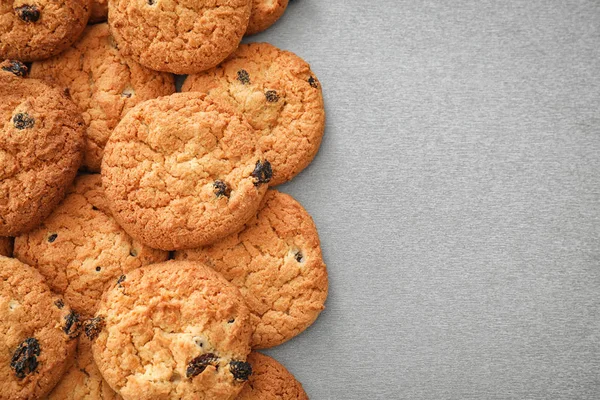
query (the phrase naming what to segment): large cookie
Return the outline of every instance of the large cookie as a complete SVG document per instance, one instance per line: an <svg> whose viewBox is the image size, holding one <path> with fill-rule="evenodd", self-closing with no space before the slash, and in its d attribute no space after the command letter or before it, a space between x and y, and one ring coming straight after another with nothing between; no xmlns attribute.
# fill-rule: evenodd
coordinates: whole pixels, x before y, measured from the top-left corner
<svg viewBox="0 0 600 400"><path fill-rule="evenodd" d="M1 256L12 257L13 251L13 238L5 237L0 237L0 254Z"/></svg>
<svg viewBox="0 0 600 400"><path fill-rule="evenodd" d="M248 357L247 361L251 364L253 372L248 382L236 400L308 400L308 397L302 386L288 370L282 365L272 358L257 352L252 352Z"/></svg>
<svg viewBox="0 0 600 400"><path fill-rule="evenodd" d="M45 79L59 87L68 89L72 99L79 106L87 127L86 136L86 145L84 153L84 166L93 171L99 171L104 147L112 131L124 115L137 104L146 100L174 93L175 89L174 79L171 74L156 72L143 67L137 63L121 56L112 39L107 24L89 26L81 39L61 55L45 61L37 62L32 65L30 76L34 78Z"/></svg>
<svg viewBox="0 0 600 400"><path fill-rule="evenodd" d="M288 4L288 0L253 0L253 6L247 30L245 35L250 35L258 33L265 30L275 23L284 13Z"/></svg>
<svg viewBox="0 0 600 400"><path fill-rule="evenodd" d="M102 169L103 184L114 216L130 235L149 246L166 250L198 247L213 242L238 230L255 214L266 191L271 174L270 163L255 150L254 131L243 117L227 106L206 95L197 93L179 93L142 103L128 113L114 131L106 146Z"/></svg>
<svg viewBox="0 0 600 400"><path fill-rule="evenodd" d="M109 2L109 23L120 50L126 56L131 56L142 64L152 69L180 74L197 73L213 67L223 60L237 48L247 28L253 0L115 0Z"/></svg>
<svg viewBox="0 0 600 400"><path fill-rule="evenodd" d="M326 267L323 261L318 234L311 217L298 202L288 195L271 189L266 195L258 215L249 221L241 232L232 235L210 246L194 250L178 251L175 256L177 260L197 260L205 263L213 268L233 284L239 287L250 309L254 330L252 341L252 348L264 348L278 345L297 335L311 325L323 309L328 292L328 283Z"/></svg>
<svg viewBox="0 0 600 400"><path fill-rule="evenodd" d="M76 347L80 324L79 317L71 311L61 298L55 296L45 284L43 278L35 269L16 260L0 256L0 380L1 384L0 399L7 400L24 399L37 399L46 395L56 384L70 363Z"/></svg>
<svg viewBox="0 0 600 400"><path fill-rule="evenodd" d="M14 236L32 229L48 216L53 209L62 199L66 190L74 178L81 163L83 143L84 123L76 105L60 91L49 87L41 81L33 79L26 79L16 75L24 73L21 64L16 62L5 62L0 65L0 147L0 236Z"/></svg>
<svg viewBox="0 0 600 400"><path fill-rule="evenodd" d="M86 328L86 333L92 338L94 358L104 378L125 399L192 399L196 400L234 399L251 373L251 368L245 361L250 351L251 328L248 310L238 290L221 276L200 263L171 261L138 269L129 274L105 294L96 318Z"/></svg>
<svg viewBox="0 0 600 400"><path fill-rule="evenodd" d="M78 177L64 200L48 218L37 228L15 239L15 257L28 264L33 265L43 274L52 290L62 294L71 307L84 316L94 316L103 291L108 282L113 283L122 275L142 266L166 260L168 256L167 252L152 249L132 239L117 223L111 216L103 191L99 175L83 175Z"/></svg>
<svg viewBox="0 0 600 400"><path fill-rule="evenodd" d="M0 59L10 58L25 61L32 61L44 59L58 54L72 44L80 35L84 29L90 16L91 6L90 0L1 0L0 5Z"/></svg>
<svg viewBox="0 0 600 400"><path fill-rule="evenodd" d="M324 131L325 115L321 85L307 63L293 53L281 50L267 43L253 43L240 46L238 50L219 66L203 73L189 76L184 83L182 92L195 91L218 95L242 112L249 122L258 132L259 147L271 162L274 172L271 186L290 180L310 163L318 151Z"/></svg>

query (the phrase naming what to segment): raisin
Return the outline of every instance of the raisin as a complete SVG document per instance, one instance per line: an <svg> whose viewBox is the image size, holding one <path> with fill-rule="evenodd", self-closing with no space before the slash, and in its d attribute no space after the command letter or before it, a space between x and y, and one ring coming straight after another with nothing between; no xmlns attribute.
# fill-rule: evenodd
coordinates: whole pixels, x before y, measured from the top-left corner
<svg viewBox="0 0 600 400"><path fill-rule="evenodd" d="M298 262L302 262L303 260L303 256L302 252L298 251L295 255L295 257L294 255L296 261Z"/></svg>
<svg viewBox="0 0 600 400"><path fill-rule="evenodd" d="M248 73L246 70L242 69L237 72L237 79L244 85L250 84L250 78Z"/></svg>
<svg viewBox="0 0 600 400"><path fill-rule="evenodd" d="M101 271L101 267L99 266L98 266L95 268L96 272L100 272Z"/></svg>
<svg viewBox="0 0 600 400"><path fill-rule="evenodd" d="M118 279L117 281L117 285L120 287L122 287L121 284L126 279L126 275L121 275Z"/></svg>
<svg viewBox="0 0 600 400"><path fill-rule="evenodd" d="M232 360L229 364L230 371L236 380L245 381L249 378L252 373L252 368L250 364L246 362Z"/></svg>
<svg viewBox="0 0 600 400"><path fill-rule="evenodd" d="M57 299L59 300L56 300L54 304L58 307L56 308L62 309L64 306L64 301L61 299Z"/></svg>
<svg viewBox="0 0 600 400"><path fill-rule="evenodd" d="M228 324L233 324L235 322L235 318L230 318L232 319L228 320Z"/></svg>
<svg viewBox="0 0 600 400"><path fill-rule="evenodd" d="M39 20L40 16L40 12L36 5L24 5L19 7L15 8L15 12L19 18L25 22L35 22Z"/></svg>
<svg viewBox="0 0 600 400"><path fill-rule="evenodd" d="M29 114L25 113L17 113L13 118L13 123L16 129L22 130L25 129L32 128L35 124L35 120Z"/></svg>
<svg viewBox="0 0 600 400"><path fill-rule="evenodd" d="M7 62L2 66L2 70L13 73L15 75L21 77L25 76L27 74L28 70L27 66L23 63L19 61L15 60L11 60Z"/></svg>
<svg viewBox="0 0 600 400"><path fill-rule="evenodd" d="M105 323L104 318L100 316L89 319L84 322L84 330L85 334L88 338L88 339L92 340L96 339L104 327Z"/></svg>
<svg viewBox="0 0 600 400"><path fill-rule="evenodd" d="M260 184L264 184L270 182L273 174L272 169L270 162L266 159L263 163L259 160L256 164L254 171L250 175L256 179L254 185L258 187Z"/></svg>
<svg viewBox="0 0 600 400"><path fill-rule="evenodd" d="M278 101L279 100L279 96L275 90L269 90L265 92L265 96L268 102L269 102L273 103Z"/></svg>
<svg viewBox="0 0 600 400"><path fill-rule="evenodd" d="M231 192L230 188L228 186L224 181L220 180L216 180L213 185L215 194L217 198L224 196L229 197Z"/></svg>
<svg viewBox="0 0 600 400"><path fill-rule="evenodd" d="M210 365L216 366L218 362L218 358L215 354L211 353L206 353L208 354L203 354L195 358L190 361L187 367L186 374L187 378L195 377L200 374Z"/></svg>
<svg viewBox="0 0 600 400"><path fill-rule="evenodd" d="M79 313L72 311L65 317L66 323L63 330L71 339L78 337L81 331L82 322L81 324Z"/></svg>
<svg viewBox="0 0 600 400"><path fill-rule="evenodd" d="M71 97L70 89L67 87L68 88L64 88L63 92L66 97Z"/></svg>
<svg viewBox="0 0 600 400"><path fill-rule="evenodd" d="M311 76L312 77L309 77L308 82L312 88L318 88L318 84L315 78Z"/></svg>
<svg viewBox="0 0 600 400"><path fill-rule="evenodd" d="M36 369L38 365L37 356L40 356L40 349L39 342L34 338L28 338L21 343L13 355L11 361L10 366L15 372L17 378L22 379L28 374L33 373Z"/></svg>

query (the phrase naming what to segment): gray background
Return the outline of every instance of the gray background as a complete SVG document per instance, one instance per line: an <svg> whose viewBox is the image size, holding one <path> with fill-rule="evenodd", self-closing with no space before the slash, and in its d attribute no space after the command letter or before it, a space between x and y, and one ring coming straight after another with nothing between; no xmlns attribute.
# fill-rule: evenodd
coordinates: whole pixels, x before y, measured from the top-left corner
<svg viewBox="0 0 600 400"><path fill-rule="evenodd" d="M297 53L311 63L324 88L328 118L324 143L314 163L283 190L295 196L312 214L319 229L330 276L330 294L327 307L315 325L294 340L268 352L287 366L304 385L311 399L600 399L600 0L294 0L280 23L252 40L268 42Z"/></svg>

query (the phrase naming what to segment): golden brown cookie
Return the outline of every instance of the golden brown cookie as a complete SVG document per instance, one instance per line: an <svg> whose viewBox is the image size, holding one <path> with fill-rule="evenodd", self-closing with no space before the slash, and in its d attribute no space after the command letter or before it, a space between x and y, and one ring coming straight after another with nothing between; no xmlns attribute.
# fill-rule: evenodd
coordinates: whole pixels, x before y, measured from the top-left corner
<svg viewBox="0 0 600 400"><path fill-rule="evenodd" d="M162 399L234 399L251 373L250 365L245 362L250 350L251 328L248 309L238 290L217 273L200 263L171 261L137 269L105 293L97 317L86 326L86 333L93 341L94 358L104 378L125 400Z"/></svg>
<svg viewBox="0 0 600 400"><path fill-rule="evenodd" d="M255 150L254 131L242 116L229 107L204 94L194 93L178 93L173 95L141 103L128 113L114 131L106 146L102 169L103 184L114 216L130 235L149 246L166 250L192 248L211 243L242 228L245 222L255 214L266 191L272 172L269 162Z"/></svg>
<svg viewBox="0 0 600 400"><path fill-rule="evenodd" d="M284 13L288 4L288 0L253 0L253 5L248 27L246 31L246 35L252 35L264 31L276 22Z"/></svg>
<svg viewBox="0 0 600 400"><path fill-rule="evenodd" d="M80 329L80 320L59 297L55 296L46 285L42 276L33 268L14 259L0 256L0 380L1 384L0 399L4 400L29 399L37 399L46 395L56 384L68 366L74 354Z"/></svg>
<svg viewBox="0 0 600 400"><path fill-rule="evenodd" d="M200 0L196 1L182 0L115 0L109 2L109 25L122 54L132 57L142 64L152 69L179 74L197 73L213 67L223 60L237 48L247 28L253 0Z"/></svg>
<svg viewBox="0 0 600 400"><path fill-rule="evenodd" d="M92 0L91 7L90 23L94 23L106 21L108 13L108 0Z"/></svg>
<svg viewBox="0 0 600 400"><path fill-rule="evenodd" d="M51 59L34 63L31 68L30 77L43 79L62 89L66 89L75 103L79 106L87 127L83 165L92 171L99 172L104 147L112 131L124 115L137 104L143 101L174 93L176 88L172 74L156 72L143 67L137 63L121 56L112 39L107 24L89 26L81 39L65 52Z"/></svg>
<svg viewBox="0 0 600 400"><path fill-rule="evenodd" d="M271 186L290 180L311 162L318 151L324 131L325 115L321 85L307 63L293 53L281 50L267 43L244 44L224 62L220 66L200 74L189 76L184 83L182 92L196 91L218 95L240 111L258 132L259 147L271 162L274 172Z"/></svg>
<svg viewBox="0 0 600 400"><path fill-rule="evenodd" d="M64 196L66 190L74 179L82 159L84 124L76 105L60 91L49 87L41 81L17 76L23 70L16 62L5 62L0 65L0 117L1 121L0 126L0 236L15 236L32 229L47 217Z"/></svg>
<svg viewBox="0 0 600 400"><path fill-rule="evenodd" d="M0 4L0 59L10 58L25 61L34 61L51 57L59 53L76 41L85 27L90 16L91 6L90 0L2 0Z"/></svg>
<svg viewBox="0 0 600 400"><path fill-rule="evenodd" d="M142 266L167 260L168 252L152 249L132 239L117 223L111 216L102 188L100 175L83 175L78 177L64 200L40 226L15 240L15 257L28 264L33 265L40 271L53 291L62 294L71 307L84 316L94 316L104 288L109 282L113 283L122 275Z"/></svg>
<svg viewBox="0 0 600 400"><path fill-rule="evenodd" d="M13 251L13 238L5 237L0 237L0 255L3 256L8 257L12 257Z"/></svg>
<svg viewBox="0 0 600 400"><path fill-rule="evenodd" d="M300 204L289 195L271 189L265 197L257 216L247 222L243 230L207 247L194 250L178 251L174 257L178 260L198 260L210 266L239 288L243 295L250 310L254 328L252 348L265 348L278 345L299 334L314 322L323 309L328 292L328 281L326 267L323 261L318 234L312 218Z"/></svg>
<svg viewBox="0 0 600 400"><path fill-rule="evenodd" d="M282 365L272 358L257 352L252 352L248 357L247 361L251 364L253 372L247 384L237 398L237 400L308 400L308 397L302 386L288 370Z"/></svg>

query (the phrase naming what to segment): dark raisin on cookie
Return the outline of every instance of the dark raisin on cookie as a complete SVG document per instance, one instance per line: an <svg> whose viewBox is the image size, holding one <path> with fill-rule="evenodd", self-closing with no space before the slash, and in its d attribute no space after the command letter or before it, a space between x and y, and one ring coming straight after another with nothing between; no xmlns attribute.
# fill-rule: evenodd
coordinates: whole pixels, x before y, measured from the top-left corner
<svg viewBox="0 0 600 400"><path fill-rule="evenodd" d="M84 322L84 329L85 335L89 338L87 339L93 340L97 338L103 328L104 328L105 324L104 318L100 316L89 319Z"/></svg>
<svg viewBox="0 0 600 400"><path fill-rule="evenodd" d="M190 361L187 367L186 374L187 378L191 378L196 376L200 374L210 365L216 365L218 362L218 358L215 354L211 353L206 353L208 354L203 354L195 358Z"/></svg>
<svg viewBox="0 0 600 400"><path fill-rule="evenodd" d="M47 240L48 240L49 243L53 243L57 238L58 235L55 233L54 233L50 235Z"/></svg>
<svg viewBox="0 0 600 400"><path fill-rule="evenodd" d="M242 69L237 72L237 79L244 85L250 84L250 79L249 75L247 71L243 69Z"/></svg>
<svg viewBox="0 0 600 400"><path fill-rule="evenodd" d="M117 286L122 287L121 284L121 283L125 281L126 277L126 275L123 275L119 276L119 277L117 281Z"/></svg>
<svg viewBox="0 0 600 400"><path fill-rule="evenodd" d="M255 186L259 186L260 184L264 184L270 182L273 174L272 169L270 162L266 160L262 163L259 159L256 164L255 168L251 174L256 180L254 183Z"/></svg>
<svg viewBox="0 0 600 400"><path fill-rule="evenodd" d="M64 301L61 299L57 299L59 300L56 300L54 304L58 307L56 308L62 309L64 306Z"/></svg>
<svg viewBox="0 0 600 400"><path fill-rule="evenodd" d="M252 373L252 368L250 364L246 362L232 360L229 364L230 371L235 379L241 381L247 381Z"/></svg>
<svg viewBox="0 0 600 400"><path fill-rule="evenodd" d="M294 256L296 261L298 262L302 262L303 260L303 255L301 251L297 251L299 252L296 252L295 256Z"/></svg>
<svg viewBox="0 0 600 400"><path fill-rule="evenodd" d="M15 128L19 130L33 128L35 124L35 121L33 117L26 113L17 113L13 118L13 123Z"/></svg>
<svg viewBox="0 0 600 400"><path fill-rule="evenodd" d="M40 349L39 342L34 338L28 338L20 344L13 355L11 361L10 366L15 372L17 378L24 379L28 374L32 373L37 369L38 363L37 358L40 354L41 350Z"/></svg>
<svg viewBox="0 0 600 400"><path fill-rule="evenodd" d="M215 194L217 198L224 196L229 197L231 192L230 188L228 186L224 181L220 180L216 180L213 185Z"/></svg>
<svg viewBox="0 0 600 400"><path fill-rule="evenodd" d="M65 96L70 98L71 96L70 90L67 86L67 88L64 88L63 93Z"/></svg>
<svg viewBox="0 0 600 400"><path fill-rule="evenodd" d="M265 92L265 96L268 102L273 103L278 101L279 100L279 96L275 90L269 90Z"/></svg>
<svg viewBox="0 0 600 400"><path fill-rule="evenodd" d="M315 78L311 76L308 80L308 84L309 83L311 87L316 88L318 88L318 84Z"/></svg>
<svg viewBox="0 0 600 400"><path fill-rule="evenodd" d="M2 70L13 73L13 74L17 76L22 77L26 75L28 71L28 67L23 63L19 61L15 60L10 60L3 64L6 64L2 66Z"/></svg>
<svg viewBox="0 0 600 400"><path fill-rule="evenodd" d="M81 331L82 323L81 323L79 314L75 311L71 311L65 318L66 322L63 329L64 333L68 335L72 339L78 337Z"/></svg>
<svg viewBox="0 0 600 400"><path fill-rule="evenodd" d="M98 266L95 268L96 272L100 272L101 271L101 267L99 266Z"/></svg>
<svg viewBox="0 0 600 400"><path fill-rule="evenodd" d="M19 7L15 8L15 12L20 19L25 22L37 22L40 17L40 12L36 5L24 5Z"/></svg>

